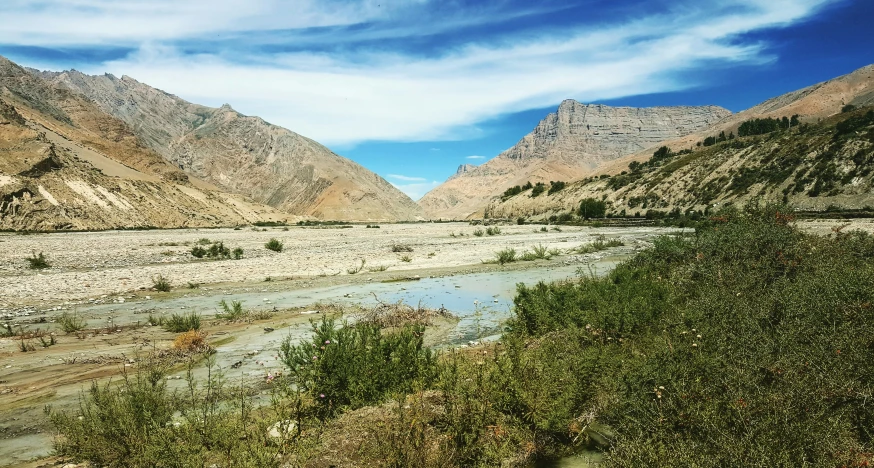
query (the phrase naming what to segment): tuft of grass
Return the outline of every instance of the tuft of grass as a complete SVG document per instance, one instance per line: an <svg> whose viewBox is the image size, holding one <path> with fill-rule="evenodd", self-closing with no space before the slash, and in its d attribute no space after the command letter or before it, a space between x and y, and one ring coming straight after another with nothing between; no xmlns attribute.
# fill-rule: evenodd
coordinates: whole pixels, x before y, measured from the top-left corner
<svg viewBox="0 0 874 468"><path fill-rule="evenodd" d="M282 252L284 247L282 242L275 238L271 238L266 244L265 242L265 248L272 251L277 252Z"/></svg>
<svg viewBox="0 0 874 468"><path fill-rule="evenodd" d="M63 331L67 334L74 333L83 330L87 325L85 319L76 313L63 312L63 313L56 317L56 323L58 323Z"/></svg>
<svg viewBox="0 0 874 468"><path fill-rule="evenodd" d="M169 280L162 275L158 274L152 278L153 285L152 288L157 291L164 292L169 292L171 289L171 284Z"/></svg>
<svg viewBox="0 0 874 468"><path fill-rule="evenodd" d="M478 228L473 232L473 235L477 237L481 237L484 235L484 231L482 229Z"/></svg>
<svg viewBox="0 0 874 468"><path fill-rule="evenodd" d="M42 252L37 255L34 251L31 257L27 258L29 264L29 268L38 270L50 268L51 266Z"/></svg>
<svg viewBox="0 0 874 468"><path fill-rule="evenodd" d="M267 320L273 317L273 312L266 310L259 310L254 312L250 312L249 315L252 320Z"/></svg>
<svg viewBox="0 0 874 468"><path fill-rule="evenodd" d="M232 252L233 258L237 260L242 259L244 252L242 248L236 247Z"/></svg>
<svg viewBox="0 0 874 468"><path fill-rule="evenodd" d="M506 248L502 250L495 253L495 257L496 261L502 265L513 262L517 261L517 253L515 249L511 248Z"/></svg>
<svg viewBox="0 0 874 468"><path fill-rule="evenodd" d="M400 259L401 261L407 263L412 262L412 257L408 255L404 255L400 257Z"/></svg>
<svg viewBox="0 0 874 468"><path fill-rule="evenodd" d="M358 266L347 269L347 274L352 275L356 274L360 272L365 269L364 268L366 263L366 259L360 259L360 263Z"/></svg>
<svg viewBox="0 0 874 468"><path fill-rule="evenodd" d="M502 232L500 228L496 226L491 226L486 229L486 234L490 236L498 235Z"/></svg>
<svg viewBox="0 0 874 468"><path fill-rule="evenodd" d="M181 314L173 314L163 322L164 329L170 332L179 333L195 330L199 330L201 326L201 319L200 315L194 312L183 315Z"/></svg>
<svg viewBox="0 0 874 468"><path fill-rule="evenodd" d="M206 238L202 238L197 241L197 244L202 245L209 245L213 243L210 239Z"/></svg>
<svg viewBox="0 0 874 468"><path fill-rule="evenodd" d="M540 228L540 232L548 232L548 230L549 230L547 226L543 226Z"/></svg>
<svg viewBox="0 0 874 468"><path fill-rule="evenodd" d="M587 254L602 251L612 247L623 246L624 244L620 239L616 238L607 239L604 235L600 235L591 243L582 245L572 250L573 253L580 254Z"/></svg>
<svg viewBox="0 0 874 468"><path fill-rule="evenodd" d="M380 272L385 271L390 267L387 265L378 265L380 266L369 267L366 269L370 272Z"/></svg>
<svg viewBox="0 0 874 468"><path fill-rule="evenodd" d="M164 317L159 315L159 316L154 315L151 313L148 314L147 321L148 323L153 326L163 326L165 322L165 318Z"/></svg>
<svg viewBox="0 0 874 468"><path fill-rule="evenodd" d="M230 321L236 321L245 318L249 314L242 308L242 302L234 300L230 305L223 298L218 305L223 311L216 314L217 318Z"/></svg>
<svg viewBox="0 0 874 468"><path fill-rule="evenodd" d="M395 253L406 252L413 252L413 248L409 245L405 244L393 244L391 248L391 251Z"/></svg>
<svg viewBox="0 0 874 468"><path fill-rule="evenodd" d="M551 251L541 244L533 247L531 251L526 251L521 255L520 260L525 261L532 261L540 259L544 259L549 260L552 256Z"/></svg>

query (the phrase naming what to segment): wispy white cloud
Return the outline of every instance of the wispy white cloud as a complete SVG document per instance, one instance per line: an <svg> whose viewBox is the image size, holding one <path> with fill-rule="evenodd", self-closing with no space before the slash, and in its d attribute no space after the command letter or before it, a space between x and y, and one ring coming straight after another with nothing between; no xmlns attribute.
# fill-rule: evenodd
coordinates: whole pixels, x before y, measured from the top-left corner
<svg viewBox="0 0 874 468"><path fill-rule="evenodd" d="M243 9L239 0L205 1L156 0L147 4L132 0L76 0L69 2L45 0L57 9L28 10L28 0L12 0L0 7L4 21L0 42L123 42L136 44L137 51L123 59L83 67L85 72L125 74L194 102L217 106L228 101L240 112L261 117L329 145L347 147L366 140L414 141L464 138L478 123L508 113L554 105L566 98L593 101L640 94L681 90L698 84L682 77L684 72L721 63L754 63L769 60L761 44L737 41L740 35L764 28L785 26L809 17L821 7L837 0L719 0L708 2L677 2L671 11L606 24L505 37L498 43L473 42L435 54L414 56L384 47L351 53L315 51L266 53L242 60L215 52L192 53L169 39L217 34L224 28L232 32L342 25L394 17L423 2L381 0L344 2L298 0L290 4L269 0L247 0ZM429 34L425 28L403 34Z"/></svg>
<svg viewBox="0 0 874 468"><path fill-rule="evenodd" d="M475 160L482 160L487 158L485 156L475 155L470 155L472 156L467 156L466 159Z"/></svg>
<svg viewBox="0 0 874 468"><path fill-rule="evenodd" d="M392 185L411 198L416 201L422 198L427 192L440 185L440 182L434 181L423 182L404 184L391 183Z"/></svg>
<svg viewBox="0 0 874 468"><path fill-rule="evenodd" d="M63 46L88 44L121 45L137 45L147 42L195 38L248 31L263 31L351 25L379 18L389 17L413 5L424 3L424 0L364 0L352 1L330 0L299 0L287 1L265 0L71 0L5 0L0 7L3 27L0 31L0 43Z"/></svg>
<svg viewBox="0 0 874 468"><path fill-rule="evenodd" d="M414 177L396 174L387 174L387 177L390 178L402 181L415 182L423 182L428 179L421 177Z"/></svg>

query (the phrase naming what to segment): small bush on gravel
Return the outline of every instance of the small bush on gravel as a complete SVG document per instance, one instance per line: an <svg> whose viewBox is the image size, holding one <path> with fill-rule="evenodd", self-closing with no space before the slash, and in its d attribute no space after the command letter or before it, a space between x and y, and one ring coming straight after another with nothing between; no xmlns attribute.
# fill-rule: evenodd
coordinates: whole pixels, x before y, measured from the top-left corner
<svg viewBox="0 0 874 468"><path fill-rule="evenodd" d="M153 283L153 287L156 291L167 292L171 290L171 284L169 280L162 275L159 274L152 278Z"/></svg>
<svg viewBox="0 0 874 468"><path fill-rule="evenodd" d="M47 260L42 252L37 255L34 251L31 257L26 259L28 260L30 269L46 269L51 267Z"/></svg>
<svg viewBox="0 0 874 468"><path fill-rule="evenodd" d="M232 252L234 259L238 260L242 258L244 252L242 248L237 247Z"/></svg>
<svg viewBox="0 0 874 468"><path fill-rule="evenodd" d="M59 316L57 317L56 321L60 326L63 331L68 334L83 330L87 324L85 320L82 317L75 313L64 312Z"/></svg>
<svg viewBox="0 0 874 468"><path fill-rule="evenodd" d="M474 236L478 237L482 237L484 235L484 231L483 230L478 228L473 232Z"/></svg>
<svg viewBox="0 0 874 468"><path fill-rule="evenodd" d="M391 248L391 251L396 253L403 252L413 252L413 248L409 245L405 244L393 244Z"/></svg>
<svg viewBox="0 0 874 468"><path fill-rule="evenodd" d="M205 332L195 330L191 330L182 333L176 337L173 343L173 349L187 353L199 353L209 351L211 348L205 339L207 335Z"/></svg>
<svg viewBox="0 0 874 468"><path fill-rule="evenodd" d="M265 242L265 248L272 251L277 252L282 252L283 248L284 247L282 242L275 238L271 238L266 244Z"/></svg>
<svg viewBox="0 0 874 468"><path fill-rule="evenodd" d="M404 255L400 257L400 260L403 262L408 263L412 262L412 257L408 255Z"/></svg>
<svg viewBox="0 0 874 468"><path fill-rule="evenodd" d="M498 235L502 232L500 228L496 226L492 227L488 227L486 230L486 234L490 236Z"/></svg>
<svg viewBox="0 0 874 468"><path fill-rule="evenodd" d="M496 261L502 265L508 263L514 262L517 260L516 253L515 249L511 248L507 248L500 251L496 252Z"/></svg>

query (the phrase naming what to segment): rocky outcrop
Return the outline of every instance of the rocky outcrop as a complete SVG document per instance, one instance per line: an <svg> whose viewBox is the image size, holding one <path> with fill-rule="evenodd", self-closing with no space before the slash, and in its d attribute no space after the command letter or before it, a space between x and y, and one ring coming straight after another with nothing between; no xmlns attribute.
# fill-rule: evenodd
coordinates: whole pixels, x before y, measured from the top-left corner
<svg viewBox="0 0 874 468"><path fill-rule="evenodd" d="M693 107L660 107L646 108L612 107L566 100L562 102L557 111L544 118L533 131L524 137L513 147L483 165L453 177L427 194L419 203L430 217L459 219L482 216L489 201L510 187L528 182L568 181L584 177L600 164L641 150L661 141L685 135L709 126L730 114L728 110L715 106Z"/></svg>
<svg viewBox="0 0 874 468"><path fill-rule="evenodd" d="M256 201L289 213L312 216L324 219L389 221L410 220L423 217L421 208L388 182L361 166L334 153L319 143L255 117L241 115L228 105L212 108L191 103L125 76L118 78L112 75L91 76L73 70L59 73L39 72L35 74L56 84L86 96L106 112L128 123L145 144L184 171L219 187L249 196Z"/></svg>

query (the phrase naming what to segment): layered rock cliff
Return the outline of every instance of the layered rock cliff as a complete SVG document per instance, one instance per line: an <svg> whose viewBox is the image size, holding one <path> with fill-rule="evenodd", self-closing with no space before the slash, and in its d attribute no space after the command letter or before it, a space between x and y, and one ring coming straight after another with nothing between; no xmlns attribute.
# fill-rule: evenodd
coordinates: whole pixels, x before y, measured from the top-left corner
<svg viewBox="0 0 874 468"><path fill-rule="evenodd" d="M549 114L536 128L513 147L483 165L455 176L425 195L419 203L430 217L459 219L481 216L489 201L510 187L528 182L568 181L584 177L600 164L641 150L661 141L685 135L707 127L731 114L728 110L715 106L693 107L660 107L646 108L612 107L594 104L587 105L567 99L559 107L557 112Z"/></svg>
<svg viewBox="0 0 874 468"><path fill-rule="evenodd" d="M260 118L242 115L228 105L212 108L191 103L125 76L118 78L112 75L90 76L73 70L59 73L34 72L43 78L86 96L106 112L128 123L145 144L187 173L210 182L222 188L247 195L260 202L292 214L312 216L325 219L394 221L421 218L423 213L420 207L389 183L360 165L338 155L316 142L283 128L268 123Z"/></svg>

